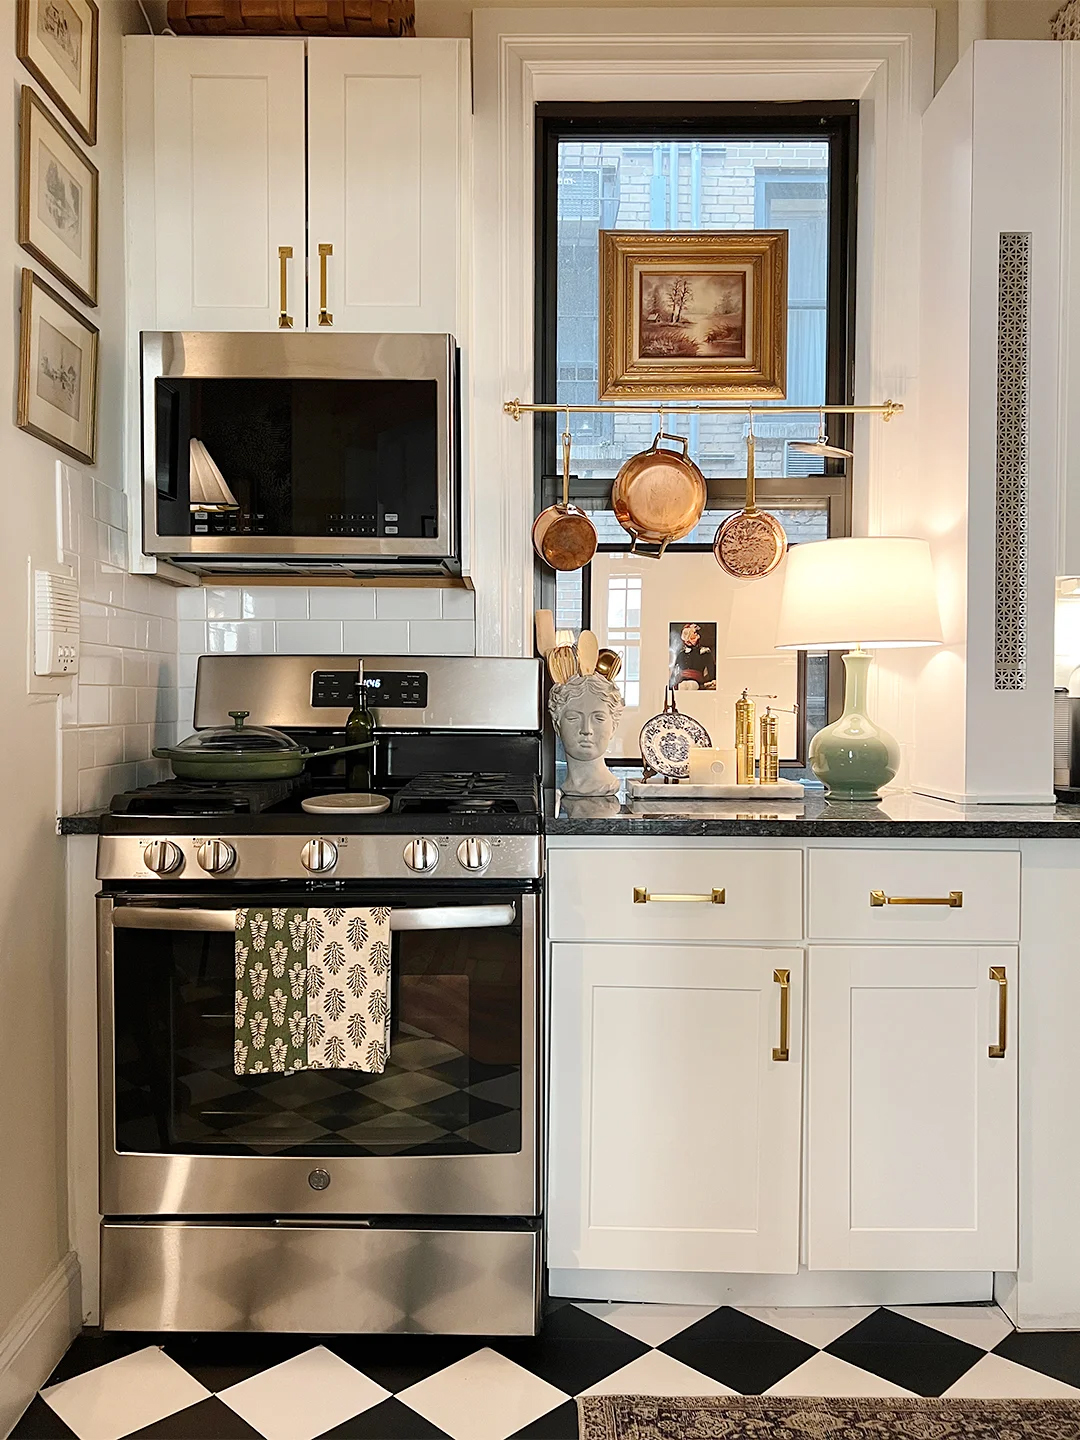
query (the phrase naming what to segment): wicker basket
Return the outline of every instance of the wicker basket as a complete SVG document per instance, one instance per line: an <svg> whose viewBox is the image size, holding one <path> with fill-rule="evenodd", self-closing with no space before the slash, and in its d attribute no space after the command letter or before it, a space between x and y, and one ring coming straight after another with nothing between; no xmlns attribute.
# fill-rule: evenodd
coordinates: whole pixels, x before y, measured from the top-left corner
<svg viewBox="0 0 1080 1440"><path fill-rule="evenodd" d="M374 36L411 36L415 34L415 0L167 0L168 26L178 34L218 35L271 34Z"/></svg>
<svg viewBox="0 0 1080 1440"><path fill-rule="evenodd" d="M1080 39L1080 5L1077 0L1067 0L1050 20L1052 39L1067 41Z"/></svg>

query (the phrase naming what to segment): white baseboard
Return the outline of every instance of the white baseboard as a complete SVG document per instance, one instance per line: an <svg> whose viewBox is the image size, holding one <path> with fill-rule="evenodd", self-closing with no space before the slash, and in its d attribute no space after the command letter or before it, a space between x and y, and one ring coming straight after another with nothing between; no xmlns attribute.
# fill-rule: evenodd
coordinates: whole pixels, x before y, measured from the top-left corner
<svg viewBox="0 0 1080 1440"><path fill-rule="evenodd" d="M79 1263L74 1251L70 1251L16 1315L0 1340L0 1436L7 1437L81 1327L81 1291Z"/></svg>
<svg viewBox="0 0 1080 1440"><path fill-rule="evenodd" d="M552 1296L607 1301L709 1305L811 1307L955 1303L990 1301L993 1296L993 1275L979 1272L829 1272L801 1270L795 1275L728 1274L665 1272L637 1272L551 1269L549 1273L549 1291Z"/></svg>

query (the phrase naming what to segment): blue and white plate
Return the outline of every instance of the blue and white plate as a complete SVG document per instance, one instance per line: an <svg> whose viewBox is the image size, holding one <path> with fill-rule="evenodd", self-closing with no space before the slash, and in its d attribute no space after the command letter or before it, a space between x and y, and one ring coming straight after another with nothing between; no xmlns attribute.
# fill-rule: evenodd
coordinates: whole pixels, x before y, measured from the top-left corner
<svg viewBox="0 0 1080 1440"><path fill-rule="evenodd" d="M689 751L695 747L710 747L712 742L708 732L700 722L691 716L676 711L662 713L647 721L640 733L639 742L642 759L649 769L672 779L684 779L689 777Z"/></svg>

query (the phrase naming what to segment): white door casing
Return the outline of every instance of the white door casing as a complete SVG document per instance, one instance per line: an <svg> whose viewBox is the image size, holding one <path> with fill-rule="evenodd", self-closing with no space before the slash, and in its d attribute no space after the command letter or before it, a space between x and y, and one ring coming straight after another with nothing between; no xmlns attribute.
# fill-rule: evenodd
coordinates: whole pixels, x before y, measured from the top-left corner
<svg viewBox="0 0 1080 1440"><path fill-rule="evenodd" d="M548 1211L549 1263L554 1268L647 1271L793 1273L798 1270L802 1071L802 950L700 946L552 945L551 1151ZM789 1059L773 1058L781 1039L781 988L773 972L789 973Z"/></svg>

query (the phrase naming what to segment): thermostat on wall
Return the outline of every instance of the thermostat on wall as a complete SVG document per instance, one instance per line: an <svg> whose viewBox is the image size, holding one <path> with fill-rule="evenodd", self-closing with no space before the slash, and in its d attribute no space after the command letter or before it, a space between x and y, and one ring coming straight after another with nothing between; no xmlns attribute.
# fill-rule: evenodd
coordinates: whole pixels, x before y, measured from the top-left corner
<svg viewBox="0 0 1080 1440"><path fill-rule="evenodd" d="M70 572L34 570L34 674L40 676L67 676L77 673L79 665L80 637L80 613L78 584Z"/></svg>

